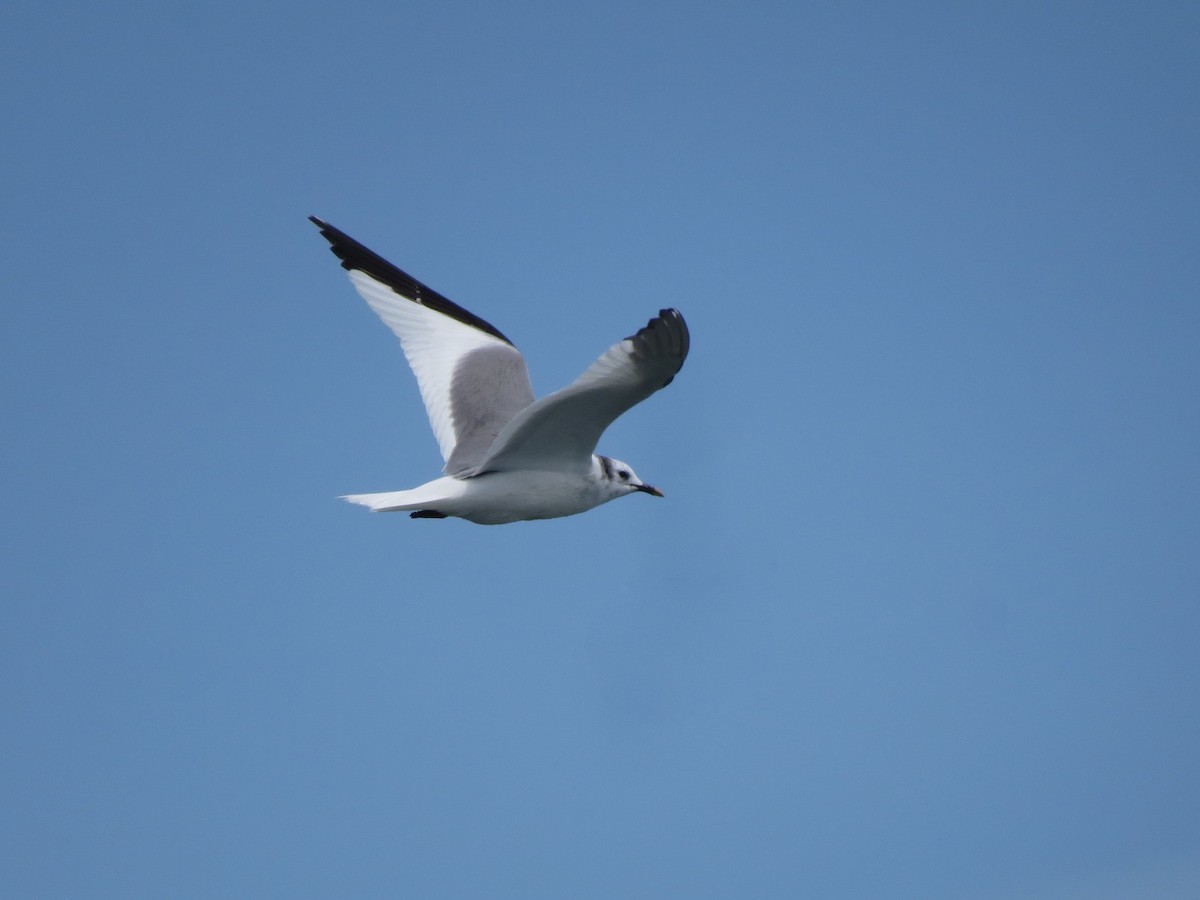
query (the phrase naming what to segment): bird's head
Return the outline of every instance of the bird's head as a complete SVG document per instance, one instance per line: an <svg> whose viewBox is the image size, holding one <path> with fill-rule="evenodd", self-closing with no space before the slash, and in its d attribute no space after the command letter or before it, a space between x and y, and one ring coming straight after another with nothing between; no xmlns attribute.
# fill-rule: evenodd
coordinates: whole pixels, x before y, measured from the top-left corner
<svg viewBox="0 0 1200 900"><path fill-rule="evenodd" d="M602 484L610 491L613 497L639 492L645 493L661 498L664 494L658 489L643 482L628 464L619 460L603 456L597 456L596 460Z"/></svg>

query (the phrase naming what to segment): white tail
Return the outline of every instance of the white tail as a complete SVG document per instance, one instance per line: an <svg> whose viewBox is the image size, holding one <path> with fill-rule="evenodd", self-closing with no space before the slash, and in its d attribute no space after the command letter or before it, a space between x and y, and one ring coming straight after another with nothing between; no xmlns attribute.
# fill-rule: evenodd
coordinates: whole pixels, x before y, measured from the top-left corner
<svg viewBox="0 0 1200 900"><path fill-rule="evenodd" d="M402 511L428 509L436 509L438 504L451 498L461 489L461 483L451 478L440 478L413 489L400 491L347 495L340 498L349 502L367 507L374 512Z"/></svg>
<svg viewBox="0 0 1200 900"><path fill-rule="evenodd" d="M351 495L346 495L339 498L349 502L367 507L374 512L394 511L419 508L419 504L412 506L409 499L414 491L398 491L393 492Z"/></svg>

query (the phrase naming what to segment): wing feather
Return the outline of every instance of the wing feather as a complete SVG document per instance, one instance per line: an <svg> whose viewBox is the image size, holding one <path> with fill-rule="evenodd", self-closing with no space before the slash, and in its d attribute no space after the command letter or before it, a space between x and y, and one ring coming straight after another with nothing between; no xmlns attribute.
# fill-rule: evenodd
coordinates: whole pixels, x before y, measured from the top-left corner
<svg viewBox="0 0 1200 900"><path fill-rule="evenodd" d="M425 407L449 475L460 475L474 470L503 427L534 400L524 357L498 329L434 291L327 223L311 216L342 263L357 291L399 339L406 357L416 377Z"/></svg>
<svg viewBox="0 0 1200 900"><path fill-rule="evenodd" d="M620 415L671 382L682 366L689 350L690 338L686 323L677 309L665 309L633 336L618 342L595 361L574 383L524 408L503 428L478 468L477 473L518 469L565 471L586 471L602 433Z"/></svg>

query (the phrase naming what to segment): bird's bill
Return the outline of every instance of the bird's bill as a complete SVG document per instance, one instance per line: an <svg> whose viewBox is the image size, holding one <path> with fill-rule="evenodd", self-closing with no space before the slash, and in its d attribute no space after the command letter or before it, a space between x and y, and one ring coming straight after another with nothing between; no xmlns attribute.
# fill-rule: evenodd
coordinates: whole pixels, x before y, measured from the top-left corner
<svg viewBox="0 0 1200 900"><path fill-rule="evenodd" d="M650 485L643 484L637 486L637 490L644 492L656 497L663 497L664 495L661 490Z"/></svg>

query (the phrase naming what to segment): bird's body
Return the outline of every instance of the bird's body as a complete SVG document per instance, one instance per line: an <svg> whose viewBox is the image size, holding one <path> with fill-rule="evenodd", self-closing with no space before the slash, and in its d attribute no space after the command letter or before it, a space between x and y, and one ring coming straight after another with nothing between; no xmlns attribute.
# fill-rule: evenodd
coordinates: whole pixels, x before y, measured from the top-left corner
<svg viewBox="0 0 1200 900"><path fill-rule="evenodd" d="M446 299L323 221L310 217L327 239L360 293L398 337L417 380L445 462L445 476L406 491L349 495L343 498L376 511L409 511L413 518L459 517L478 524L497 524L574 515L635 491L662 497L661 491L641 482L626 463L593 453L603 430L619 415L671 381L687 355L690 335L678 310L664 310L636 334L611 347L571 385L535 402L524 359L508 339L490 324Z"/></svg>
<svg viewBox="0 0 1200 900"><path fill-rule="evenodd" d="M603 478L601 467L598 463L588 477L581 478L573 473L531 470L492 472L465 479L443 476L411 490L385 493L347 496L347 500L367 506L375 511L424 511L426 517L456 516L478 524L490 525L567 516L583 512L626 493L610 489L611 482Z"/></svg>

